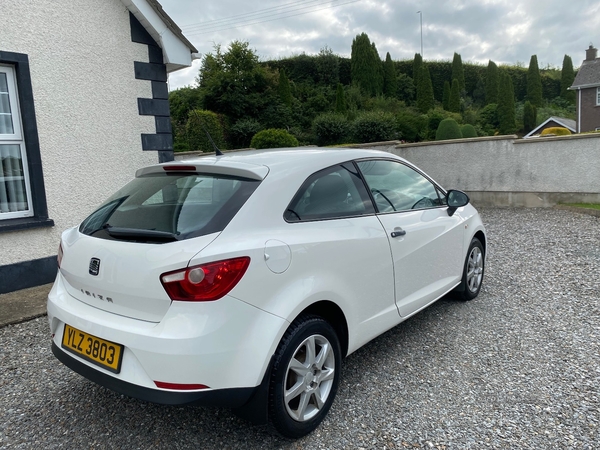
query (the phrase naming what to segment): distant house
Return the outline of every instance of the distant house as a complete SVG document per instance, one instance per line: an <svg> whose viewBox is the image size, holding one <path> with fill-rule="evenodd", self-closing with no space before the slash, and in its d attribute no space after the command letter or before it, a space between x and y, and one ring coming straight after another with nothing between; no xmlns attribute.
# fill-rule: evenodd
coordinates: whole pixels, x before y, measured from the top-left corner
<svg viewBox="0 0 600 450"><path fill-rule="evenodd" d="M0 293L51 282L57 273L56 258L61 231L77 224L118 188L133 178L136 168L174 159L169 111L167 81L168 73L191 65L193 54L197 52L156 0L37 0L32 2L12 1L2 2L2 25L0 29Z"/></svg>
<svg viewBox="0 0 600 450"><path fill-rule="evenodd" d="M572 133L576 133L576 121L571 119L564 118L560 117L552 116L537 127L523 137L526 138L539 135L541 132L547 128L560 127L566 128Z"/></svg>
<svg viewBox="0 0 600 450"><path fill-rule="evenodd" d="M586 51L586 58L579 69L573 84L569 89L576 91L576 111L577 123L576 132L584 132L598 130L600 129L600 60L597 56L598 50L591 45Z"/></svg>

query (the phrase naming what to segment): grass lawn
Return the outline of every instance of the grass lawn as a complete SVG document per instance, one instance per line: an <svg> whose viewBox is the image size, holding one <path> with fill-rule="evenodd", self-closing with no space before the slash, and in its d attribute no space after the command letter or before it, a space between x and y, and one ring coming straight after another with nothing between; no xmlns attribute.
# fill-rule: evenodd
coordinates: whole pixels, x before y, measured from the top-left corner
<svg viewBox="0 0 600 450"><path fill-rule="evenodd" d="M572 206L575 207L591 209L600 210L600 204L586 203L569 203L564 205L568 206Z"/></svg>

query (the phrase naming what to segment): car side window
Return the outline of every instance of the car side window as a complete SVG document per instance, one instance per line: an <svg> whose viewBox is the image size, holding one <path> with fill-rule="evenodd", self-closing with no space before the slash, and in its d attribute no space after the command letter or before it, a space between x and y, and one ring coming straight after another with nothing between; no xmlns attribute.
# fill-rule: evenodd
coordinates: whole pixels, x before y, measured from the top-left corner
<svg viewBox="0 0 600 450"><path fill-rule="evenodd" d="M358 172L352 163L346 163L322 170L310 176L303 184L292 200L284 215L285 220L289 222L307 221L348 217L373 214L375 210Z"/></svg>
<svg viewBox="0 0 600 450"><path fill-rule="evenodd" d="M386 160L367 160L356 162L372 194L379 212L402 211L431 208L443 205L443 197L439 195L438 190L432 182L415 170L399 162Z"/></svg>

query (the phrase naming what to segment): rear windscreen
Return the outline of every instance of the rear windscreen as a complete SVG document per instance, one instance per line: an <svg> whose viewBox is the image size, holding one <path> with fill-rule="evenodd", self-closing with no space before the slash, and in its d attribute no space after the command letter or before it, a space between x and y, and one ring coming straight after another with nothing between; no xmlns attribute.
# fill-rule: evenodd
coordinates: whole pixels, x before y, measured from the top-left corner
<svg viewBox="0 0 600 450"><path fill-rule="evenodd" d="M223 230L260 183L259 181L242 178L210 174L166 173L148 175L134 179L111 197L82 223L79 230L86 235L107 239L115 239L140 242L166 242L185 239L217 232Z"/></svg>

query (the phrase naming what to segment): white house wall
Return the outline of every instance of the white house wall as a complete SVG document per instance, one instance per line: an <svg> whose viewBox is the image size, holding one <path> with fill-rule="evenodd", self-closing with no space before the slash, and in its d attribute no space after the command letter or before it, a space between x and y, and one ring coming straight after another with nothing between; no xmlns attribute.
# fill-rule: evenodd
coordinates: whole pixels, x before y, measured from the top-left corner
<svg viewBox="0 0 600 450"><path fill-rule="evenodd" d="M63 230L77 224L118 188L133 178L136 168L158 162L157 151L142 151L141 133L155 133L154 116L139 116L137 98L152 98L151 82L134 78L134 61L148 62L148 46L131 42L129 12L120 0L54 0L29 2L11 1L2 3L2 25L0 29L0 51L28 54L29 59L49 218L56 224L52 227L0 233L0 266L56 255L60 235Z"/></svg>

